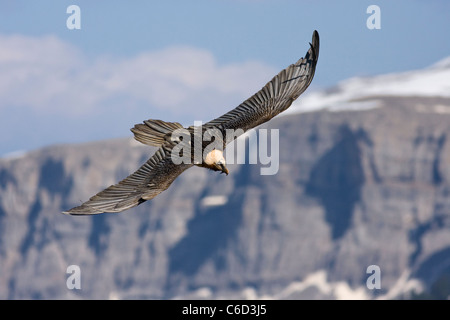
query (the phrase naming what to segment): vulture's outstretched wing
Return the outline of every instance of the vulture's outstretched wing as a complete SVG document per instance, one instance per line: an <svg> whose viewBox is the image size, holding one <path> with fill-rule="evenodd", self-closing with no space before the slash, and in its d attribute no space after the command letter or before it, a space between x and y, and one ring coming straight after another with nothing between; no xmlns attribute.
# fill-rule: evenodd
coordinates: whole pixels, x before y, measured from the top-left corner
<svg viewBox="0 0 450 320"><path fill-rule="evenodd" d="M174 164L171 156L173 147L178 143L170 138L170 132L182 128L181 124L165 122L160 120L148 120L141 124L136 125L132 130L137 140L147 145L161 146L152 157L134 173L118 183L100 192L81 205L64 212L65 214L82 215L96 214L106 212L120 212L138 205L143 202L151 199L168 188L173 181L185 170L189 168L194 164ZM303 93L310 84L314 75L319 52L319 34L314 31L310 48L304 57L294 64L283 70L270 81L258 92L234 109L222 116L205 124L205 129L218 128L225 137L228 129L242 129L242 133L269 120L285 110ZM236 137L239 131L235 131L234 137Z"/></svg>
<svg viewBox="0 0 450 320"><path fill-rule="evenodd" d="M279 73L258 92L234 109L223 115L205 124L206 127L215 127L222 131L222 135L226 136L226 129L242 129L244 132L261 124L269 120L285 110L305 91L310 84L314 75L319 53L319 36L317 31L314 31L310 48L305 56Z"/></svg>
<svg viewBox="0 0 450 320"><path fill-rule="evenodd" d="M135 172L123 180L116 184L111 186L92 197L86 202L81 205L64 212L64 214L79 215L89 215L107 212L120 212L138 205L141 203L151 199L168 188L173 181L185 170L191 167L193 164L174 164L171 158L171 152L174 144L166 141L148 161L144 164Z"/></svg>

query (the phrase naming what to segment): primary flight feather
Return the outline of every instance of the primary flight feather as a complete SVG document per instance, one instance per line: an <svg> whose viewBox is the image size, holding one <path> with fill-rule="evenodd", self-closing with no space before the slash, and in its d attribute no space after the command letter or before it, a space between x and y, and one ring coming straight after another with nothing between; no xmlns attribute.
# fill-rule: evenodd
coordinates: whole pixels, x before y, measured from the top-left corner
<svg viewBox="0 0 450 320"><path fill-rule="evenodd" d="M228 130L234 130L240 134L263 123L268 121L285 110L305 91L312 81L314 75L319 53L319 37L318 32L314 30L310 47L305 56L279 73L260 90L233 110L207 123L200 128L191 126L187 128L176 122L167 122L160 120L148 120L134 126L131 130L134 134L136 140L147 145L160 147L155 154L135 172L118 183L109 187L93 196L87 202L62 213L74 215L88 215L109 212L120 212L136 206L153 198L168 188L171 184L183 171L195 165L228 174L228 170L223 155L223 150L230 139L218 139L219 147L205 153L199 162L194 156L194 145L201 146L202 155L210 142L206 143L200 139L207 130L219 133L214 137L225 137ZM181 149L185 151L190 150L190 154L185 154L190 161L175 163L174 156Z"/></svg>

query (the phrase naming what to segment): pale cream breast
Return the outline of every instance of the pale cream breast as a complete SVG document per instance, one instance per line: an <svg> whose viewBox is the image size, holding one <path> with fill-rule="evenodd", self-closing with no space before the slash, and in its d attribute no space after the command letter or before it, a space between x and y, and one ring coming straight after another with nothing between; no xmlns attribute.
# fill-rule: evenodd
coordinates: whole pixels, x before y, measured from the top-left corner
<svg viewBox="0 0 450 320"><path fill-rule="evenodd" d="M221 160L223 159L223 152L219 150L214 149L207 154L204 161L207 165L211 165L216 164Z"/></svg>

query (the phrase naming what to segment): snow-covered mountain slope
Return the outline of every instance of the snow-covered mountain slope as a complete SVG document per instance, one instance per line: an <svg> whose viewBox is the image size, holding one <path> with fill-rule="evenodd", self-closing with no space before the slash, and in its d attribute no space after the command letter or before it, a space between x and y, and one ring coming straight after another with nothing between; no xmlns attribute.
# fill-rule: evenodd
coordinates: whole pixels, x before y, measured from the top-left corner
<svg viewBox="0 0 450 320"><path fill-rule="evenodd" d="M356 110L372 108L379 106L379 101L375 98L378 96L384 96L437 97L450 98L450 56L426 68L406 72L386 74L370 77L356 77L345 80L339 83L334 87L328 89L309 92L295 102L287 111L288 113L306 112L321 109L328 109L332 111L349 110Z"/></svg>

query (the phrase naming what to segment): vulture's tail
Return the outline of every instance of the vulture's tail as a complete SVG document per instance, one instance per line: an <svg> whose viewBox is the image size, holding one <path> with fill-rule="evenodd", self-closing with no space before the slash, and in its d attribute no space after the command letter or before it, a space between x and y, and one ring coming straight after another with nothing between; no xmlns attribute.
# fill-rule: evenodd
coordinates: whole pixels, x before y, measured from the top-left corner
<svg viewBox="0 0 450 320"><path fill-rule="evenodd" d="M183 128L182 124L175 122L167 122L160 120L147 120L142 124L136 124L131 130L134 134L135 139L140 142L147 145L160 147L164 141L164 136L172 132L177 129Z"/></svg>

